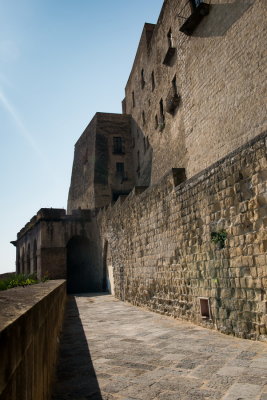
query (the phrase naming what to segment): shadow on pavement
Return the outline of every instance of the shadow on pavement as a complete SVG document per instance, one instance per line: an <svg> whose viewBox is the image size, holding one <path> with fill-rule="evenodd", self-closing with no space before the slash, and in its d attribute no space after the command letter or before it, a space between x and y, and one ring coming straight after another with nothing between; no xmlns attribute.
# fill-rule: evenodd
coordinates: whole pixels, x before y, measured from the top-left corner
<svg viewBox="0 0 267 400"><path fill-rule="evenodd" d="M82 293L74 294L75 297L93 297L106 296L110 296L112 295L108 292L91 292L89 293Z"/></svg>
<svg viewBox="0 0 267 400"><path fill-rule="evenodd" d="M72 296L68 296L64 323L60 341L58 362L56 372L55 381L52 392L51 400L76 400L80 399L97 400L102 400L102 397L91 358L89 348L83 328L75 298Z"/></svg>

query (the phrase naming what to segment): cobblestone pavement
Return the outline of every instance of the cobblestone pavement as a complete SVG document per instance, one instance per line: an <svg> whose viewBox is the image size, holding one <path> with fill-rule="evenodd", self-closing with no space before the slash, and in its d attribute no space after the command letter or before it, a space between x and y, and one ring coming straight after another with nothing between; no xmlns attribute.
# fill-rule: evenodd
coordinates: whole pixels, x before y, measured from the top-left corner
<svg viewBox="0 0 267 400"><path fill-rule="evenodd" d="M52 399L57 400L214 400L267 400L267 344L234 338L181 321L162 316L124 303L109 295L82 295L69 298L60 349L60 356Z"/></svg>

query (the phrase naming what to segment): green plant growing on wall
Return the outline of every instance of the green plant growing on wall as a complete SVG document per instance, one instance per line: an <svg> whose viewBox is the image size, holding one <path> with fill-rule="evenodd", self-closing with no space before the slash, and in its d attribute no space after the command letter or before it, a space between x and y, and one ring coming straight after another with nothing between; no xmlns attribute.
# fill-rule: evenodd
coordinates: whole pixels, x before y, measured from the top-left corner
<svg viewBox="0 0 267 400"><path fill-rule="evenodd" d="M227 237L227 232L225 230L221 230L217 232L211 232L211 241L216 244L218 244L220 248L224 248L225 246L225 241Z"/></svg>
<svg viewBox="0 0 267 400"><path fill-rule="evenodd" d="M23 287L38 283L40 282L37 278L35 274L25 275L27 274L12 274L11 276L0 280L0 291L9 289L14 287L23 286ZM47 276L45 280L45 281L48 280ZM44 282L43 279L42 282Z"/></svg>

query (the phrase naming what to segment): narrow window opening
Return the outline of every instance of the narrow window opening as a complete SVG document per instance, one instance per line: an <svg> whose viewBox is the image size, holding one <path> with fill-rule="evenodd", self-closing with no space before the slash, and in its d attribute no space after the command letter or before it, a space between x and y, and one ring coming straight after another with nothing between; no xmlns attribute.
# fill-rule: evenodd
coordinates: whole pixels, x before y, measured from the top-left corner
<svg viewBox="0 0 267 400"><path fill-rule="evenodd" d="M157 113L155 116L155 129L157 129L159 125Z"/></svg>
<svg viewBox="0 0 267 400"><path fill-rule="evenodd" d="M176 75L175 75L172 80L172 85L167 96L166 101L166 112L170 113L170 114L174 115L177 108L178 108L180 101L180 97L178 94L176 80Z"/></svg>
<svg viewBox="0 0 267 400"><path fill-rule="evenodd" d="M163 101L161 98L160 103L160 117L159 124L160 130L163 130L165 126L165 118L163 105Z"/></svg>
<svg viewBox="0 0 267 400"><path fill-rule="evenodd" d="M137 155L137 173L139 179L140 176L140 153L138 150Z"/></svg>
<svg viewBox="0 0 267 400"><path fill-rule="evenodd" d="M123 141L122 137L113 137L113 153L116 154L124 154L124 150Z"/></svg>
<svg viewBox="0 0 267 400"><path fill-rule="evenodd" d="M161 122L164 122L165 119L164 114L163 101L161 98L160 103L160 112Z"/></svg>
<svg viewBox="0 0 267 400"><path fill-rule="evenodd" d="M146 137L143 138L143 143L144 153L145 153L147 148L146 147Z"/></svg>
<svg viewBox="0 0 267 400"><path fill-rule="evenodd" d="M132 107L135 107L135 95L133 90L132 93Z"/></svg>
<svg viewBox="0 0 267 400"><path fill-rule="evenodd" d="M209 299L207 298L199 298L200 304L200 312L202 319L209 319L211 318L210 307Z"/></svg>
<svg viewBox="0 0 267 400"><path fill-rule="evenodd" d="M167 35L168 42L168 46L171 48L174 47L173 44L173 37L171 28L170 28Z"/></svg>
<svg viewBox="0 0 267 400"><path fill-rule="evenodd" d="M151 76L151 86L153 92L155 88L155 80L154 71L152 71Z"/></svg>
<svg viewBox="0 0 267 400"><path fill-rule="evenodd" d="M168 47L167 52L164 58L163 63L164 65L171 66L173 61L174 53L175 55L176 50L174 46L174 39L172 34L172 30L170 29L168 32L167 37Z"/></svg>
<svg viewBox="0 0 267 400"><path fill-rule="evenodd" d="M144 72L143 68L141 71L141 88L143 89L145 85Z"/></svg>
<svg viewBox="0 0 267 400"><path fill-rule="evenodd" d="M117 164L116 162L116 171L118 175L122 175L123 177L124 173L124 163L122 163L118 162Z"/></svg>
<svg viewBox="0 0 267 400"><path fill-rule="evenodd" d="M177 87L176 78L176 74L172 80L172 84L173 94L176 95L177 93Z"/></svg>
<svg viewBox="0 0 267 400"><path fill-rule="evenodd" d="M142 111L142 120L143 126L144 126L146 122L145 113L146 112Z"/></svg>
<svg viewBox="0 0 267 400"><path fill-rule="evenodd" d="M124 163L116 163L116 175L119 180L120 178L120 183L122 184L126 179L127 181L127 177L124 170Z"/></svg>

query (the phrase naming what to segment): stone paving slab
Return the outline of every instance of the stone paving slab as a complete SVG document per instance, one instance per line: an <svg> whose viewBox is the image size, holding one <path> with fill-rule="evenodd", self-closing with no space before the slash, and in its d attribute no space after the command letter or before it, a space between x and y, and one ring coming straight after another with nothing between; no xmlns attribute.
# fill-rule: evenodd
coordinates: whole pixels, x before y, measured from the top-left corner
<svg viewBox="0 0 267 400"><path fill-rule="evenodd" d="M60 353L52 399L57 400L267 400L267 344L249 341L228 336L180 320L176 320L147 311L122 302L109 295L89 294L69 297L67 307L65 322L60 344Z"/></svg>

